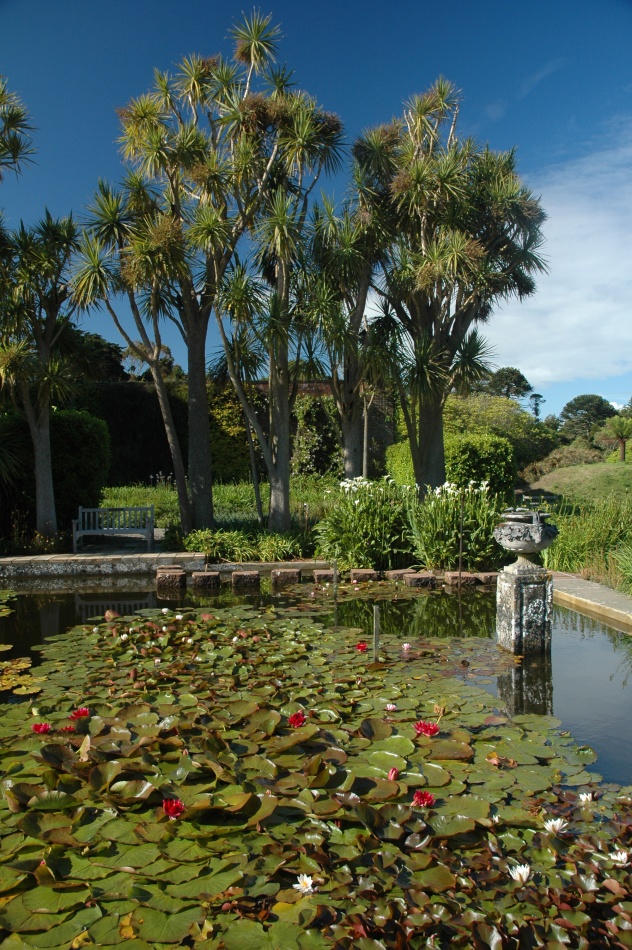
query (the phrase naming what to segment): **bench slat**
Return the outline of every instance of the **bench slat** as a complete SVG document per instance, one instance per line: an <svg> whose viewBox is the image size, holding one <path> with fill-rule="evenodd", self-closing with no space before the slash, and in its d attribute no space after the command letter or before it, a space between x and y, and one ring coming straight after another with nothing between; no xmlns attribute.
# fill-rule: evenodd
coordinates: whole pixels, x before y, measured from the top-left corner
<svg viewBox="0 0 632 950"><path fill-rule="evenodd" d="M153 540L154 522L154 505L150 506L136 506L109 508L79 508L77 519L73 520L73 550L76 554L78 540L88 535L139 535L146 538L149 551Z"/></svg>

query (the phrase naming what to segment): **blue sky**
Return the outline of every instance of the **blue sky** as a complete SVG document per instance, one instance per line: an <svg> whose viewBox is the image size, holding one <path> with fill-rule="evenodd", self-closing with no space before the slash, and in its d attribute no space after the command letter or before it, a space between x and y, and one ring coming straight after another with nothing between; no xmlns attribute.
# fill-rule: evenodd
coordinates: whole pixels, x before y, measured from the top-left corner
<svg viewBox="0 0 632 950"><path fill-rule="evenodd" d="M320 0L311 4L276 0L256 5L283 27L279 59L295 70L295 81L343 119L349 144L360 131L400 113L402 101L428 87L441 73L462 90L461 130L498 149L517 147L519 171L550 214L545 229L549 274L540 279L538 294L526 304L511 303L496 312L484 332L495 349L497 366L516 365L545 398L544 413L557 412L575 395L594 391L620 405L632 396L632 73L629 66L632 46L632 0L533 0L527 3L460 0L441 5L423 0ZM37 162L19 178L8 175L0 186L0 203L9 226L37 221L46 206L55 214L82 214L99 177L115 181L121 177L116 109L150 87L154 67L169 71L187 53L229 52L228 29L251 4L229 0L87 0L0 0L0 72L26 103L36 126ZM103 314L84 319L83 326L118 342L115 328ZM324 189L341 197L343 183L322 181ZM176 337L169 340L180 363L186 359ZM212 336L208 353L218 345Z"/></svg>

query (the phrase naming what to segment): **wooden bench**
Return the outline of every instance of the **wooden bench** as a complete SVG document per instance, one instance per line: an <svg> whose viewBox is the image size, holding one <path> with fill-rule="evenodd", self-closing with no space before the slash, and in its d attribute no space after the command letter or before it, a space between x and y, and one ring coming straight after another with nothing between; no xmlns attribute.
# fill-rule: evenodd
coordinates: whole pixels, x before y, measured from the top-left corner
<svg viewBox="0 0 632 950"><path fill-rule="evenodd" d="M77 552L78 540L85 537L95 535L121 537L134 537L139 536L145 538L147 542L147 551L151 550L154 533L154 505L145 507L87 508L80 507L78 511L78 518L73 520L73 553Z"/></svg>

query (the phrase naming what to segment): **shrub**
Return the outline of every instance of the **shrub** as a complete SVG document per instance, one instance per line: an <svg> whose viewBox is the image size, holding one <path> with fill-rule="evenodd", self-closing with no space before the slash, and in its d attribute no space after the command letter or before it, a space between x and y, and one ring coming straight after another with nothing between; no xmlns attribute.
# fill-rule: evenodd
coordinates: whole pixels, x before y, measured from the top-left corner
<svg viewBox="0 0 632 950"><path fill-rule="evenodd" d="M204 553L209 562L215 563L223 561L230 562L257 561L270 562L300 557L302 552L300 540L295 536L266 533L251 533L241 530L206 529L195 531L186 536L182 543L185 550Z"/></svg>
<svg viewBox="0 0 632 950"><path fill-rule="evenodd" d="M505 505L502 495L494 493L485 485L477 486L472 484L460 489L454 485L447 483L428 495L420 502L410 502L408 510L415 554L421 564L428 569L457 569L459 562L462 517L463 546L462 565L465 570L488 570L497 568L506 558L505 553L492 536Z"/></svg>
<svg viewBox="0 0 632 950"><path fill-rule="evenodd" d="M555 431L535 418L521 407L516 400L484 394L476 394L468 397L451 395L448 399L444 411L444 427L446 434L485 434L499 436L508 440L512 445L517 468L522 469L527 465L542 458L552 451L559 441Z"/></svg>
<svg viewBox="0 0 632 950"><path fill-rule="evenodd" d="M293 411L296 422L296 428L292 442L291 470L293 475L302 474L324 474L331 473L340 476L342 464L340 441L340 427L334 399L330 396L315 397L311 396L299 396L295 402Z"/></svg>
<svg viewBox="0 0 632 950"><path fill-rule="evenodd" d="M361 478L341 482L342 492L335 497L335 503L314 529L317 542L317 554L329 560L336 559L343 570L350 567L384 569L400 567L409 562L412 552L410 534L406 512L406 500L415 489L397 486L391 478L387 477L377 482L370 482Z"/></svg>
<svg viewBox="0 0 632 950"><path fill-rule="evenodd" d="M603 460L602 454L583 439L578 438L573 443L557 448L544 458L528 466L522 473L525 479L531 483L537 481L542 477L557 468L568 467L576 465L597 463Z"/></svg>
<svg viewBox="0 0 632 950"><path fill-rule="evenodd" d="M498 436L481 434L469 435L458 435L452 434L445 437L446 478L449 482L465 488L471 482L479 483L487 482L492 493L507 494L514 486L516 475L516 467L512 448L509 441ZM401 442L389 447L386 454L388 471L398 485L407 485L414 484L414 475L409 442Z"/></svg>
<svg viewBox="0 0 632 950"><path fill-rule="evenodd" d="M107 426L101 419L79 410L56 410L51 413L51 449L53 461L53 474L58 523L61 529L70 529L71 520L77 517L78 506L98 507L102 489L107 482L110 464L110 441Z"/></svg>
<svg viewBox="0 0 632 950"><path fill-rule="evenodd" d="M98 506L102 488L106 482L110 463L110 445L107 427L102 420L84 411L72 410L52 410L50 418L50 433L54 490L59 533L68 533L79 506ZM35 506L35 491L33 449L26 422L17 413L8 413L0 416L0 439L6 434L18 445L23 464L22 475L18 483L3 486L2 531L7 537L20 538L20 547L29 546L34 526Z"/></svg>

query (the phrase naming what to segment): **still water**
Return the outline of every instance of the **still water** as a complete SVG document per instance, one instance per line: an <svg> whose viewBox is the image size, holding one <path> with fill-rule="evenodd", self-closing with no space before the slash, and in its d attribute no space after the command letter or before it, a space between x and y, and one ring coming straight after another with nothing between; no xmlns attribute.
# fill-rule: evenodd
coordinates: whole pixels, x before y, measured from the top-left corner
<svg viewBox="0 0 632 950"><path fill-rule="evenodd" d="M632 786L632 730L629 723L632 706L632 636L565 608L554 607L551 658L525 663L514 671L495 677L474 675L474 681L492 693L510 713L554 714L579 743L593 746L599 757L593 768L609 782ZM29 655L32 647L77 624L101 616L109 607L123 614L158 606L180 607L179 602L156 601L154 590L73 594L54 592L20 595L10 603L14 612L0 619L0 643L12 643L12 650L0 654L0 660ZM459 597L434 593L399 598L390 596L379 600L382 633L413 643L432 637L495 637L495 599L491 594L473 593ZM358 598L334 603L320 602L330 622L364 629L369 634L372 628L374 599ZM220 595L215 605L235 603L228 595Z"/></svg>

